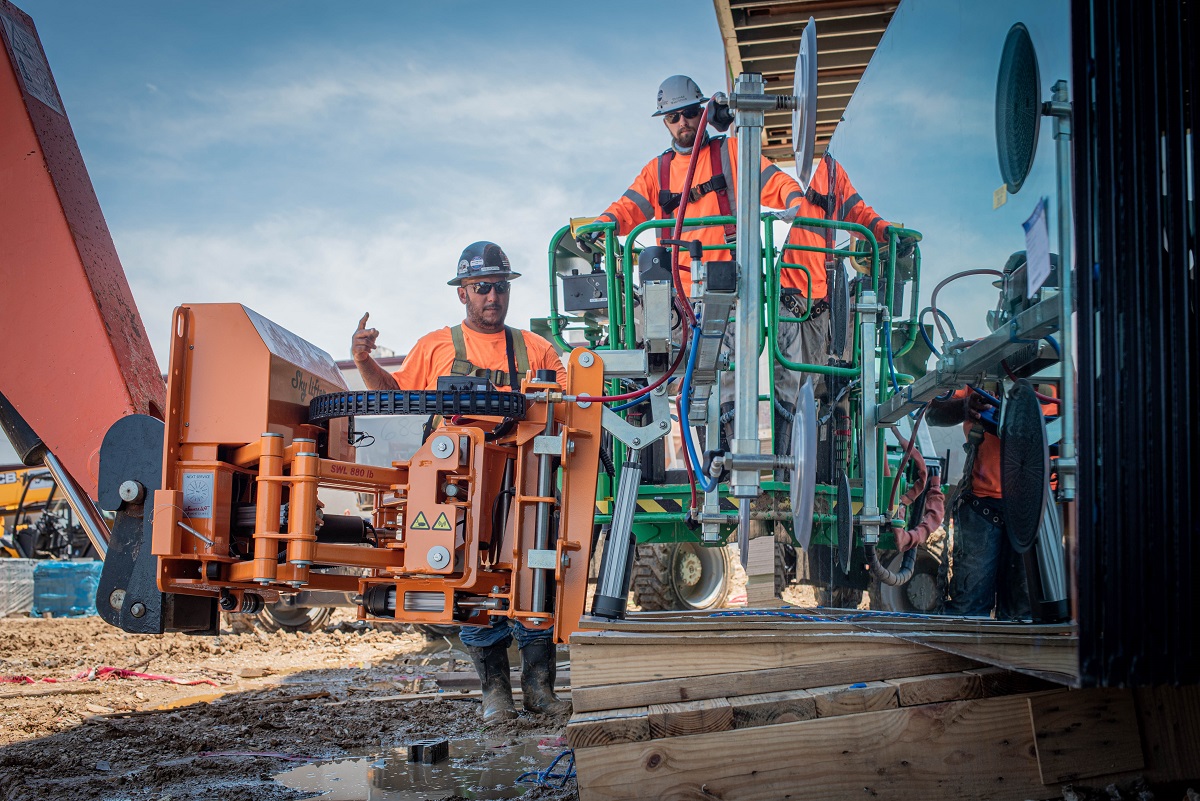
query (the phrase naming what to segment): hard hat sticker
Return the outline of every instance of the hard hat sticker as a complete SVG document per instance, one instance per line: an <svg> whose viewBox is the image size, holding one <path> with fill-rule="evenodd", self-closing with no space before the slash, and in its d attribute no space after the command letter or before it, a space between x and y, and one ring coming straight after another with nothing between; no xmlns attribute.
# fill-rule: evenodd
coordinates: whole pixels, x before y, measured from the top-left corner
<svg viewBox="0 0 1200 801"><path fill-rule="evenodd" d="M426 517L423 511L417 513L417 515L410 527L412 530L429 530L430 526Z"/></svg>
<svg viewBox="0 0 1200 801"><path fill-rule="evenodd" d="M448 531L452 529L445 511L439 515L439 516L432 528L439 531Z"/></svg>

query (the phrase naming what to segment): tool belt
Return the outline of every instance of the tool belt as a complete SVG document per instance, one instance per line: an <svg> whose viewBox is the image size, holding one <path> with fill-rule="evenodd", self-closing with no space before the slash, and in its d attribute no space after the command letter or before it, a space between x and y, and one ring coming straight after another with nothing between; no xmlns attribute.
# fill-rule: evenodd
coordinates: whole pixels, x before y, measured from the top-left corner
<svg viewBox="0 0 1200 801"><path fill-rule="evenodd" d="M798 294L783 293L780 299L781 305L794 316L802 317L809 308L806 298ZM821 299L812 303L808 320L814 320L818 319L829 310L829 304L826 299Z"/></svg>
<svg viewBox="0 0 1200 801"><path fill-rule="evenodd" d="M995 498L982 498L972 495L968 495L963 498L963 503L970 506L973 510L983 518L994 525L1004 527L1005 515L1002 501Z"/></svg>

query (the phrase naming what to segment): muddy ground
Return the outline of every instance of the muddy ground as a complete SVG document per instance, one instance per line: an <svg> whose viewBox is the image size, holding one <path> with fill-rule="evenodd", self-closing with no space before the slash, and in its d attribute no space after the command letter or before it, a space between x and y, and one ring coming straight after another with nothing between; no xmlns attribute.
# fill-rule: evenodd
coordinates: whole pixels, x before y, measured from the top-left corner
<svg viewBox="0 0 1200 801"><path fill-rule="evenodd" d="M456 798L458 787L407 792L423 778L406 765L406 745L423 738L454 739L458 752L451 755L463 782L485 781L490 788L464 788L471 797L512 797L516 771L543 769L566 747L561 738L565 721L523 712L515 722L484 727L477 716L478 699L460 689L474 673L457 640L430 640L416 632L363 627L342 613L323 631L306 634L252 632L211 637L128 635L94 617L69 619L0 618L0 753L0 799L68 799L90 801L226 799L260 801L315 797L330 785L296 790L273 778L282 773L333 783L353 774L324 799ZM573 780L562 789L533 788L522 797L533 799L577 799ZM454 687L440 691L433 674L462 671L466 682L442 680ZM498 757L507 769L471 774L471 768ZM106 666L142 675L106 673ZM343 759L336 770L320 764Z"/></svg>

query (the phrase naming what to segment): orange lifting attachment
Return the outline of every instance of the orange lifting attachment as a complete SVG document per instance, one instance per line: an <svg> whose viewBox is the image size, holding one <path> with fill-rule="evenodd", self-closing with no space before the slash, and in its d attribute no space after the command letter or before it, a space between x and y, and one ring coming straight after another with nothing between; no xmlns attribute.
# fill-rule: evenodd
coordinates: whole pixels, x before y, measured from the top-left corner
<svg viewBox="0 0 1200 801"><path fill-rule="evenodd" d="M555 625L555 638L564 642L583 615L599 458L601 405L553 402L564 394L601 394L604 362L574 353L568 365L568 387L527 376L521 392L346 392L333 360L325 353L237 303L180 306L174 318L161 489L153 493L151 558L157 558L157 587L170 596L211 597L228 611L251 611L284 593L310 589L357 592L361 617L432 623L490 625L491 616L516 617L532 629ZM385 468L355 464L350 417L312 413L336 400L348 412L390 402L409 412L450 405L460 411L439 426L410 460ZM375 508L372 520L325 514L316 497L321 486L372 494ZM502 407L502 416L478 413Z"/></svg>

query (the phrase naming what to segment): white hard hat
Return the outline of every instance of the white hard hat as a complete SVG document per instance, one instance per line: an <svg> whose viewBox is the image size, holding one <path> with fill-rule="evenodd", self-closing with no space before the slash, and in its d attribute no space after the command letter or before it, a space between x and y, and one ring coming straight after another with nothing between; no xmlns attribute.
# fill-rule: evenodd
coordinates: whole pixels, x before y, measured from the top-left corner
<svg viewBox="0 0 1200 801"><path fill-rule="evenodd" d="M657 111L651 116L660 116L690 106L706 102L708 98L704 96L697 84L689 77L682 75L674 75L665 79L660 85L657 97Z"/></svg>

